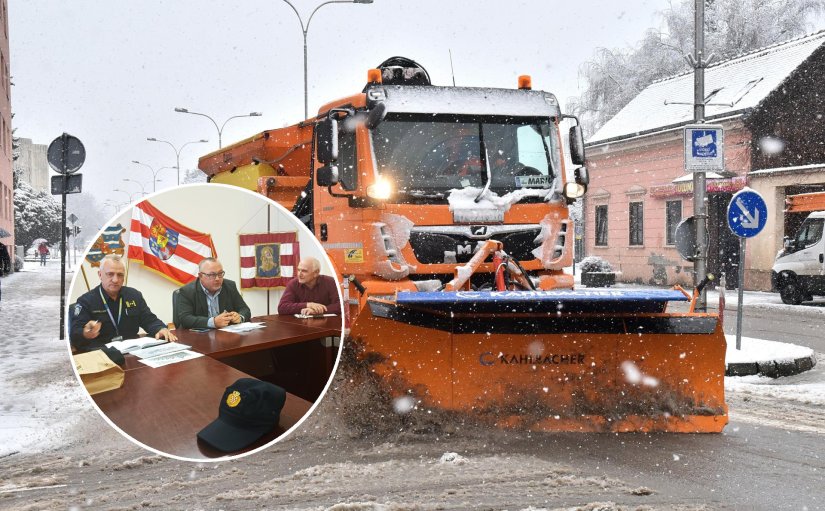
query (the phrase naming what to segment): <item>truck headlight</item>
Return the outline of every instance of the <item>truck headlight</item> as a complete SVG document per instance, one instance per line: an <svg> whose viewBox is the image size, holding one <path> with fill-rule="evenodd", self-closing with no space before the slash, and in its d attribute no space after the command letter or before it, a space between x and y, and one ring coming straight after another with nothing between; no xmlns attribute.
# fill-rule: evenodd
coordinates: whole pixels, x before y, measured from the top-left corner
<svg viewBox="0 0 825 511"><path fill-rule="evenodd" d="M367 187L366 192L369 197L379 200L385 200L390 198L393 193L393 187L390 181L383 177L378 177L375 182Z"/></svg>

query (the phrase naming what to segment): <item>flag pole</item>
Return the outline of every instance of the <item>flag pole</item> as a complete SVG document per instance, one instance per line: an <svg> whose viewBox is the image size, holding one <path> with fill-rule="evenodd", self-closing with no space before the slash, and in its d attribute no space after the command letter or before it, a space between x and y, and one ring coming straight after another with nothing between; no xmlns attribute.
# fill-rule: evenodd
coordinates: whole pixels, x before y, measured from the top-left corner
<svg viewBox="0 0 825 511"><path fill-rule="evenodd" d="M271 205L267 203L267 234L271 233ZM267 315L271 315L270 296L271 290L268 286L266 291L267 297Z"/></svg>
<svg viewBox="0 0 825 511"><path fill-rule="evenodd" d="M87 291L90 291L90 287L85 270L85 268L82 261L81 261L80 265L81 271L86 287L87 287Z"/></svg>

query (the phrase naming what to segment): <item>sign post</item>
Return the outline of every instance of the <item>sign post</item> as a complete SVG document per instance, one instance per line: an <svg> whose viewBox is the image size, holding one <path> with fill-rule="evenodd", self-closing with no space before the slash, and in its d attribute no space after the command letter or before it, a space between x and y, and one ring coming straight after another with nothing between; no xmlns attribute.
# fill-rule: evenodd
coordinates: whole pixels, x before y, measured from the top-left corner
<svg viewBox="0 0 825 511"><path fill-rule="evenodd" d="M765 226L768 214L766 203L760 194L747 187L734 194L728 206L727 214L728 226L733 233L740 238L740 258L738 272L739 279L738 286L738 296L736 342L736 350L741 349L742 312L746 240L758 234Z"/></svg>
<svg viewBox="0 0 825 511"><path fill-rule="evenodd" d="M60 317L60 340L65 338L65 304L66 297L65 282L67 233L66 232L66 193L79 193L81 188L81 174L72 176L83 164L85 160L85 149L81 141L74 136L64 133L52 141L47 150L47 159L51 168L63 176L52 176L52 195L62 194L61 231L61 294Z"/></svg>
<svg viewBox="0 0 825 511"><path fill-rule="evenodd" d="M706 195L706 185L705 172L712 171L722 171L724 167L724 132L721 125L712 125L700 123L684 126L685 172L693 172L693 180L694 192L693 203L695 222L696 257L694 261L694 288L705 278L707 271L707 215L705 203ZM706 311L706 292L704 288L699 293L696 309L700 311ZM703 120L704 103L694 105L701 110L701 114L697 112L695 119L697 122ZM698 96L701 103L703 94L701 92ZM702 53L698 53L700 59Z"/></svg>

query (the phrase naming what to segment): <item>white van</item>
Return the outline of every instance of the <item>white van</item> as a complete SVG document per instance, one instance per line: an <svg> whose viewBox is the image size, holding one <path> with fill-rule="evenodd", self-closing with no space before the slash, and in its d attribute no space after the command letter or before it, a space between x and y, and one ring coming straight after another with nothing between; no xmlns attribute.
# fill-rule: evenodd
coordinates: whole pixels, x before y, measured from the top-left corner
<svg viewBox="0 0 825 511"><path fill-rule="evenodd" d="M779 291L783 302L787 304L798 304L804 301L812 300L813 295L825 295L825 238L822 233L825 229L825 211L812 212L805 220L794 238L786 238L784 247L777 255L771 274L773 291Z"/></svg>

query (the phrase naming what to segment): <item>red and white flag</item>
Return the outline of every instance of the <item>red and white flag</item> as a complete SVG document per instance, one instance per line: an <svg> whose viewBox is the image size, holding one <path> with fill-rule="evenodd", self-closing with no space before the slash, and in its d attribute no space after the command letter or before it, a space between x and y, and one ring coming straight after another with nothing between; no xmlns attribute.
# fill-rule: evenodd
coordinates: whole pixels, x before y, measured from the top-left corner
<svg viewBox="0 0 825 511"><path fill-rule="evenodd" d="M198 274L198 262L207 257L216 257L216 252L210 235L193 230L179 223L166 215L146 200L133 207L129 241L128 258L141 263L146 267L179 284L186 284L196 279Z"/></svg>
<svg viewBox="0 0 825 511"><path fill-rule="evenodd" d="M296 232L245 234L239 235L241 276L241 288L268 288L285 287L296 273L297 266L300 260L299 245Z"/></svg>

